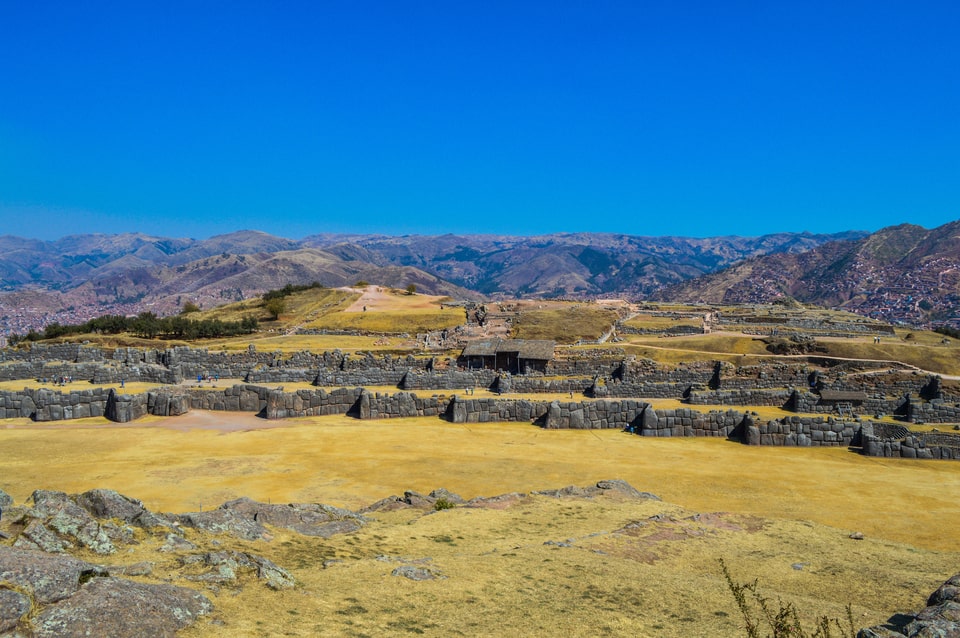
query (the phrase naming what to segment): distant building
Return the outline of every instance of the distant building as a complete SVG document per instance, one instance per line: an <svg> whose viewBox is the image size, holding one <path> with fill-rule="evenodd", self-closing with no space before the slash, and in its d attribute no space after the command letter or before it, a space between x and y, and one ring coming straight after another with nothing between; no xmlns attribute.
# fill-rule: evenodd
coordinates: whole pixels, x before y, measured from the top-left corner
<svg viewBox="0 0 960 638"><path fill-rule="evenodd" d="M555 342L551 340L529 340L492 338L469 342L464 348L458 360L458 365L471 369L483 369L500 370L514 374L525 374L529 372L545 372L547 365L554 355Z"/></svg>

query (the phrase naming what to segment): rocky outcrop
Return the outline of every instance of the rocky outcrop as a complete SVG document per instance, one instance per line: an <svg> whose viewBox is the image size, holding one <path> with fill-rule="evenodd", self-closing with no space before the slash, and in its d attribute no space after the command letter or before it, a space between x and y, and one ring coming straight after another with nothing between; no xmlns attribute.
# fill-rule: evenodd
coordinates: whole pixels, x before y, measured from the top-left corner
<svg viewBox="0 0 960 638"><path fill-rule="evenodd" d="M187 627L200 616L211 611L212 605L206 597L191 589L165 584L147 584L109 576L104 568L67 556L59 556L7 546L0 546L0 582L7 584L0 592L0 633L17 629L17 635L35 638L87 636L117 637L137 635L173 636L177 630Z"/></svg>
<svg viewBox="0 0 960 638"><path fill-rule="evenodd" d="M231 501L212 511L172 515L156 514L146 509L141 501L104 488L73 495L49 490L36 490L24 506L11 507L12 499L2 492L4 539L13 539L12 545L0 545L0 635L20 638L75 637L172 636L212 610L211 602L193 588L204 587L217 591L225 586L239 591L250 580L272 590L290 589L297 584L292 573L263 556L227 547L228 539L210 539L206 534L232 537L246 541L270 541L272 528L286 528L302 535L326 538L358 530L367 520L356 512L321 504L266 504L244 498ZM69 555L74 550L121 557L120 549L136 545L159 553L156 561L144 560L131 564L96 565ZM127 580L127 575L166 581L157 583ZM165 565L164 574L154 576L155 565ZM185 586L170 583L179 579Z"/></svg>
<svg viewBox="0 0 960 638"><path fill-rule="evenodd" d="M629 499L647 499L659 501L659 497L648 492L641 492L622 479L600 480L595 485L583 487L571 486L559 489L534 491L533 494L548 496L556 498L565 497L571 497L590 498L598 496L616 496Z"/></svg>
<svg viewBox="0 0 960 638"><path fill-rule="evenodd" d="M901 613L893 618L899 622L862 629L857 633L857 638L960 638L960 573L953 576L931 594L927 602L927 607L915 615L904 617Z"/></svg>
<svg viewBox="0 0 960 638"><path fill-rule="evenodd" d="M58 604L45 607L30 623L33 638L84 638L91 636L106 638L125 638L131 636L173 637L177 631L193 624L197 618L213 610L212 603L202 594L187 588L164 584L147 584L119 578L95 578L83 585L74 595Z"/></svg>
<svg viewBox="0 0 960 638"><path fill-rule="evenodd" d="M303 535L328 538L332 535L357 531L366 522L363 517L351 511L327 505L314 503L300 504L270 504L258 502L244 497L224 504L212 511L181 514L175 517L180 525L216 534L229 534L247 540L268 540L272 537L265 525L286 528Z"/></svg>
<svg viewBox="0 0 960 638"><path fill-rule="evenodd" d="M189 579L198 582L221 584L236 584L240 571L248 571L252 573L268 587L275 590L294 588L295 580L291 574L268 559L248 553L235 551L217 551L185 556L179 560L183 566L196 565L204 569L203 573L188 576Z"/></svg>
<svg viewBox="0 0 960 638"><path fill-rule="evenodd" d="M262 524L289 529L303 535L327 538L336 534L355 532L366 522L362 516L348 510L327 505L314 503L304 504L266 504L246 498L240 498L222 505L220 509L231 513L238 518Z"/></svg>

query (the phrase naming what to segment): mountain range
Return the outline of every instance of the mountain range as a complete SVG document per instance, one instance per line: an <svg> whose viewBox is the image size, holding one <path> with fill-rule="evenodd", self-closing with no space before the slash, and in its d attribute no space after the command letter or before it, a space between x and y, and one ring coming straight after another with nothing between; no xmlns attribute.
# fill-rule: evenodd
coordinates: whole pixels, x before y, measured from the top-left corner
<svg viewBox="0 0 960 638"><path fill-rule="evenodd" d="M885 228L859 240L831 242L802 253L768 255L748 259L729 268L662 289L651 296L655 299L731 303L766 302L781 296L790 296L801 302L840 308L895 323L914 325L943 324L960 327L960 221L955 221L931 230L908 224Z"/></svg>
<svg viewBox="0 0 960 638"><path fill-rule="evenodd" d="M163 314L175 313L188 299L205 307L254 296L273 288L316 281L328 286L348 286L360 280L399 288L414 283L420 291L463 299L530 297L596 298L606 296L716 302L763 302L785 294L804 302L833 305L901 321L946 320L956 314L960 253L956 238L959 221L931 230L906 224L869 234L858 230L837 234L781 233L750 238L731 236L704 238L631 236L619 234L560 233L526 237L491 235L392 236L361 234L316 234L296 241L256 231L240 231L201 240L157 237L135 233L75 235L52 241L0 236L0 329L18 331L51 321L69 323L104 314L128 314L148 310Z"/></svg>

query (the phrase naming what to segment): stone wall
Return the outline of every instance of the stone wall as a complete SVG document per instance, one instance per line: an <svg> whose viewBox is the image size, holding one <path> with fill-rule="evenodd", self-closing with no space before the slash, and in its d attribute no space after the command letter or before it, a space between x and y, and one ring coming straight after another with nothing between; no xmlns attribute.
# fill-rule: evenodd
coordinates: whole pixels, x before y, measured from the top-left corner
<svg viewBox="0 0 960 638"><path fill-rule="evenodd" d="M455 396L450 402L444 415L447 420L453 423L519 422L530 423L543 418L547 413L550 407L550 403L543 401L511 400L492 398L463 398Z"/></svg>
<svg viewBox="0 0 960 638"><path fill-rule="evenodd" d="M644 410L638 427L633 427L632 431L643 436L662 437L734 437L736 431L741 428L746 417L743 413L735 411L712 411L705 413L686 408L671 410Z"/></svg>
<svg viewBox="0 0 960 638"><path fill-rule="evenodd" d="M106 358L107 351L97 347L86 346L82 344L70 343L56 343L52 344L40 343L31 343L27 348L0 348L0 362L7 361L47 361L84 362L101 361Z"/></svg>
<svg viewBox="0 0 960 638"><path fill-rule="evenodd" d="M960 436L947 434L930 433L912 434L900 439L885 439L873 436L864 436L862 453L868 456L901 458L932 459L960 459Z"/></svg>
<svg viewBox="0 0 960 638"><path fill-rule="evenodd" d="M636 399L554 402L450 396L419 397L410 392L372 393L361 388L301 390L289 393L249 384L239 384L224 389L174 388L137 394L122 394L100 388L62 393L47 388L27 389L18 392L0 391L0 417L52 421L101 416L116 422L129 422L150 414L173 417L193 409L256 412L271 419L346 414L361 419L382 419L412 417L439 417L455 423L510 422L532 423L548 429L623 429L643 436L670 437L726 437L752 445L815 447L862 445L863 455L928 459L960 459L960 436L946 433L912 433L900 424L799 415L760 423L754 414L732 410L700 412L690 408L662 410Z"/></svg>
<svg viewBox="0 0 960 638"><path fill-rule="evenodd" d="M910 422L917 423L960 423L960 404L954 403L948 403L942 400L937 400L926 402L911 399L907 404L907 418Z"/></svg>
<svg viewBox="0 0 960 638"><path fill-rule="evenodd" d="M859 437L861 425L860 421L848 421L836 420L831 417L801 417L797 416L774 420L758 424L748 424L745 430L745 442L749 445L764 445L810 447L824 447L851 446Z"/></svg>
<svg viewBox="0 0 960 638"><path fill-rule="evenodd" d="M549 404L549 408L542 422L543 427L550 429L603 429L614 428L624 430L634 425L649 404L635 400L614 401L608 400L588 402L563 402L555 401Z"/></svg>
<svg viewBox="0 0 960 638"><path fill-rule="evenodd" d="M720 405L743 406L766 406L783 407L789 403L794 393L792 390L781 389L775 390L753 389L735 389L733 390L692 391L685 397L688 404L695 405Z"/></svg>
<svg viewBox="0 0 960 638"><path fill-rule="evenodd" d="M489 370L477 370L469 371L456 369L435 372L412 370L405 372L397 385L402 390L463 390L469 388L493 388L498 376L496 372Z"/></svg>
<svg viewBox="0 0 960 638"><path fill-rule="evenodd" d="M6 418L28 418L38 421L56 421L101 416L105 415L108 398L111 391L101 388L63 393L44 388L38 389L26 389L14 392L0 390L0 413Z"/></svg>

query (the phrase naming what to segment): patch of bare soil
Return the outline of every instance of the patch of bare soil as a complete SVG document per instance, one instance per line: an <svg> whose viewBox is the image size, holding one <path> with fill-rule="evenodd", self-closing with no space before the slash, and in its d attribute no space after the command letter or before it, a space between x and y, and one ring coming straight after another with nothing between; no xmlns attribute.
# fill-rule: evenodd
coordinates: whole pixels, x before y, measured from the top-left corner
<svg viewBox="0 0 960 638"><path fill-rule="evenodd" d="M379 312L398 311L416 309L431 309L436 308L441 297L421 294L409 295L394 289L371 285L363 288L361 296L352 304L343 311L346 312ZM347 291L356 292L357 288L342 288Z"/></svg>

